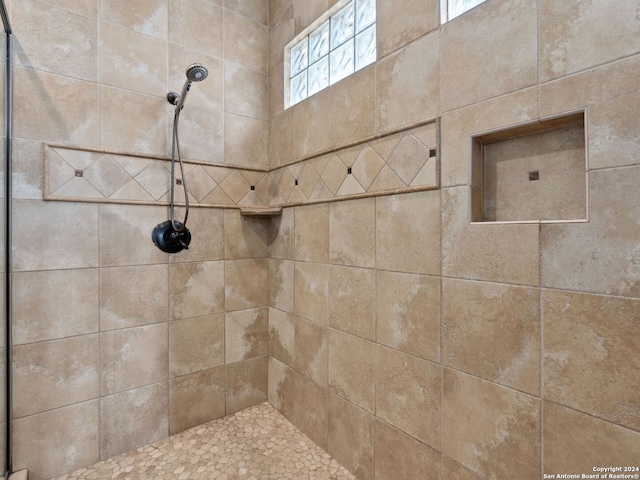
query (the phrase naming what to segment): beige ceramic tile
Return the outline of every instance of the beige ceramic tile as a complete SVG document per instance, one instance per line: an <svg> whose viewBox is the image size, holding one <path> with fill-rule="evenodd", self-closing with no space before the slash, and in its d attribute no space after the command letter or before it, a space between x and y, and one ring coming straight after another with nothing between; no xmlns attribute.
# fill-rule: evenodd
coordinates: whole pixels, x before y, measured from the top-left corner
<svg viewBox="0 0 640 480"><path fill-rule="evenodd" d="M640 312L640 300L628 299L549 290L543 290L544 343L543 352L543 381L545 398L636 430L640 429L640 417L636 414L640 407L640 400L635 392L640 361L637 354L639 341L635 333Z"/></svg>
<svg viewBox="0 0 640 480"><path fill-rule="evenodd" d="M375 343L335 330L331 330L329 336L329 387L330 391L337 394L370 412L374 412L375 408Z"/></svg>
<svg viewBox="0 0 640 480"><path fill-rule="evenodd" d="M328 422L328 441L327 449L328 453L362 480L373 480L374 476L374 417L370 414L341 398L329 393L327 410Z"/></svg>
<svg viewBox="0 0 640 480"><path fill-rule="evenodd" d="M263 356L240 362L231 364L226 366L226 413L230 414L258 404L267 400L268 392L268 356Z"/></svg>
<svg viewBox="0 0 640 480"><path fill-rule="evenodd" d="M38 480L44 480L93 464L99 460L99 400L92 400L67 407L16 420L13 424L13 468L17 471L23 469L29 469L29 477Z"/></svg>
<svg viewBox="0 0 640 480"><path fill-rule="evenodd" d="M94 0L50 0L46 3L53 5L93 18L97 18L99 11L97 2ZM11 5L10 2L7 6L10 13L11 11Z"/></svg>
<svg viewBox="0 0 640 480"><path fill-rule="evenodd" d="M13 246L13 271L84 268L98 266L98 206L89 204L67 203L45 203L34 200L15 200L13 204L13 233L17 239L29 239ZM53 237L56 241L52 242ZM73 249L68 248L72 245Z"/></svg>
<svg viewBox="0 0 640 480"><path fill-rule="evenodd" d="M173 264L169 266L169 297L170 319L182 319L217 313L224 311L225 305L224 291L225 285L224 277L225 273L224 261L214 261L212 262L204 262Z"/></svg>
<svg viewBox="0 0 640 480"><path fill-rule="evenodd" d="M276 24L289 9L293 7L293 0L274 0L269 2L269 19L271 27Z"/></svg>
<svg viewBox="0 0 640 480"><path fill-rule="evenodd" d="M270 356L269 361L268 402L288 419L293 422L294 416L295 385L294 380L297 374L293 369Z"/></svg>
<svg viewBox="0 0 640 480"><path fill-rule="evenodd" d="M376 113L377 131L382 132L418 121L437 116L439 112L439 75L440 71L439 52L439 32L436 31L419 39L405 47L398 52L380 60L376 66L376 96L377 104ZM386 21L379 13L377 26L380 31ZM398 17L398 10L394 3L394 17ZM424 3L432 4L436 2L429 1ZM411 18L418 19L412 13ZM380 47L380 37L377 45Z"/></svg>
<svg viewBox="0 0 640 480"><path fill-rule="evenodd" d="M267 259L249 259L245 260L225 261L225 306L227 311L238 310L257 307L268 306L268 263Z"/></svg>
<svg viewBox="0 0 640 480"><path fill-rule="evenodd" d="M420 275L380 271L376 271L376 338L377 342L412 355L436 362L440 362L440 299L441 291L439 278Z"/></svg>
<svg viewBox="0 0 640 480"><path fill-rule="evenodd" d="M268 85L269 119L273 120L277 116L284 112L284 74L284 46L287 42L281 37L292 38L289 33L293 31L293 19L288 19L276 27L271 29L269 33L269 74Z"/></svg>
<svg viewBox="0 0 640 480"><path fill-rule="evenodd" d="M147 266L105 268L100 270L100 327L101 331L137 326L152 323L159 323L168 320L167 306L169 297L168 286L168 270L167 265L151 265Z"/></svg>
<svg viewBox="0 0 640 480"><path fill-rule="evenodd" d="M338 146L364 138L375 133L376 129L375 123L376 105L376 68L372 65L361 70L344 79L334 86L334 94L331 105L331 147ZM296 124L296 130L305 126Z"/></svg>
<svg viewBox="0 0 640 480"><path fill-rule="evenodd" d="M381 58L421 37L438 26L438 12L440 5L436 0L421 1L415 0L401 0L392 3L382 2L377 6L377 44L378 58Z"/></svg>
<svg viewBox="0 0 640 480"><path fill-rule="evenodd" d="M331 263L336 264L371 268L375 267L375 198L330 203L329 208L329 258Z"/></svg>
<svg viewBox="0 0 640 480"><path fill-rule="evenodd" d="M18 65L89 81L97 82L98 62L98 23L95 18L90 18L58 7L28 0L16 3L11 13L12 28L17 32L21 32L19 42L12 43L15 53L12 60ZM58 28L50 28L53 24Z"/></svg>
<svg viewBox="0 0 640 480"><path fill-rule="evenodd" d="M269 122L228 113L225 116L225 163L232 165L262 168L266 168L269 162L268 155Z"/></svg>
<svg viewBox="0 0 640 480"><path fill-rule="evenodd" d="M207 55L223 58L223 10L213 2L201 2L197 0L169 0L169 42L187 48L198 51Z"/></svg>
<svg viewBox="0 0 640 480"><path fill-rule="evenodd" d="M501 129L514 124L523 123L536 119L538 115L538 88L529 88L447 113L442 116L441 131L441 178L442 186L466 185L470 184L470 173L469 168L471 155L470 146L470 135L497 129Z"/></svg>
<svg viewBox="0 0 640 480"><path fill-rule="evenodd" d="M100 205L100 266L116 266L167 263L168 255L155 246L151 240L151 233L156 225L168 219L166 207L127 205Z"/></svg>
<svg viewBox="0 0 640 480"><path fill-rule="evenodd" d="M100 143L99 92L97 84L76 80L70 77L54 75L31 69L14 67L14 82L21 87L15 90L13 114L14 135L22 138L71 143L96 147ZM61 111L65 112L64 117L59 116Z"/></svg>
<svg viewBox="0 0 640 480"><path fill-rule="evenodd" d="M290 259L294 259L294 208L283 208L281 216L269 218L268 238L269 256L273 258Z"/></svg>
<svg viewBox="0 0 640 480"><path fill-rule="evenodd" d="M225 316L225 361L227 364L270 354L269 353L269 315L267 306L255 309L243 310L227 313Z"/></svg>
<svg viewBox="0 0 640 480"><path fill-rule="evenodd" d="M142 387L102 398L100 402L100 459L107 459L119 454L148 444L168 436L169 432L169 386L167 381L159 384Z"/></svg>
<svg viewBox="0 0 640 480"><path fill-rule="evenodd" d="M237 64L229 62L225 62L225 111L236 114L263 120L268 120L267 77L265 73Z"/></svg>
<svg viewBox="0 0 640 480"><path fill-rule="evenodd" d="M97 269L83 269L81 270L62 270L35 272L14 273L12 277L12 336L14 345L94 333L99 330L99 278Z"/></svg>
<svg viewBox="0 0 640 480"><path fill-rule="evenodd" d="M308 2L304 0L293 0L293 4L295 15L295 34L299 33L306 28L313 22L320 17L327 11L329 6L327 0L317 0L314 2Z"/></svg>
<svg viewBox="0 0 640 480"><path fill-rule="evenodd" d="M443 455L442 460L442 480L483 480L482 477L455 461Z"/></svg>
<svg viewBox="0 0 640 480"><path fill-rule="evenodd" d="M294 106L294 123L295 127L294 136L294 157L298 158L336 146L331 139L333 116L331 109L326 105L333 105L335 101L334 94L335 89L331 88L327 88Z"/></svg>
<svg viewBox="0 0 640 480"><path fill-rule="evenodd" d="M168 378L168 328L166 323L100 333L100 391L102 395L115 393L133 388L160 382Z"/></svg>
<svg viewBox="0 0 640 480"><path fill-rule="evenodd" d="M325 264L319 264L303 262L295 262L294 313L297 315L322 324L328 324L329 274L329 266Z"/></svg>
<svg viewBox="0 0 640 480"><path fill-rule="evenodd" d="M433 448L437 451L441 451L440 438L441 403L442 391L442 371L439 365L416 358L412 356L383 347L377 346L376 394L376 416Z"/></svg>
<svg viewBox="0 0 640 480"><path fill-rule="evenodd" d="M441 30L442 110L446 111L518 90L537 83L537 2L532 0L498 0L486 4L463 15L444 25Z"/></svg>
<svg viewBox="0 0 640 480"><path fill-rule="evenodd" d="M167 46L166 41L148 36L125 27L101 21L100 30L100 80L101 84L122 88L152 95L161 95L166 88L167 82ZM137 48L132 48L133 44Z"/></svg>
<svg viewBox="0 0 640 480"><path fill-rule="evenodd" d="M156 97L102 85L100 93L100 125L101 143L103 147L127 152L138 153L164 155L167 150L168 140L167 135L168 123L166 113L166 105L158 101Z"/></svg>
<svg viewBox="0 0 640 480"><path fill-rule="evenodd" d="M269 305L285 312L293 313L294 309L294 279L295 261L287 260L269 259Z"/></svg>
<svg viewBox="0 0 640 480"><path fill-rule="evenodd" d="M637 186L640 179L640 166L595 171L590 173L590 222L582 224L541 225L541 281L543 286L563 289L629 296L640 297L640 253L637 242L640 231L640 205L637 200Z"/></svg>
<svg viewBox="0 0 640 480"><path fill-rule="evenodd" d="M632 113L640 107L640 100L637 95L637 85L635 73L640 67L640 56L636 55L623 60L543 85L540 89L540 115L556 115L563 112L588 107L588 129L589 165L590 169L638 164L636 147L640 137L639 128L639 119Z"/></svg>
<svg viewBox="0 0 640 480"><path fill-rule="evenodd" d="M295 207L295 259L299 260L319 262L328 262L329 254L329 205L325 203L300 207Z"/></svg>
<svg viewBox="0 0 640 480"><path fill-rule="evenodd" d="M277 167L294 160L294 110L289 109L276 117L272 118L270 125L269 142L269 168Z"/></svg>
<svg viewBox="0 0 640 480"><path fill-rule="evenodd" d="M634 39L640 35L640 29L637 22L638 12L638 4L631 1L618 3L615 8L607 8L607 4L600 2L591 3L574 0L559 3L548 0L542 0L540 4L540 73L541 81L552 79L608 62L638 52L638 46Z"/></svg>
<svg viewBox="0 0 640 480"><path fill-rule="evenodd" d="M304 433L323 449L327 449L327 391L316 383L304 376L296 373L294 379L294 425Z"/></svg>
<svg viewBox="0 0 640 480"><path fill-rule="evenodd" d="M225 319L223 314L219 314L172 322L169 325L169 371L170 377L175 377L209 369L223 365L225 361Z"/></svg>
<svg viewBox="0 0 640 480"><path fill-rule="evenodd" d="M162 39L166 41L168 34L168 3L162 0L144 0L133 3L126 0L111 0L107 2L100 3L100 18L109 22L118 24L129 28L139 33Z"/></svg>
<svg viewBox="0 0 640 480"><path fill-rule="evenodd" d="M444 365L538 396L540 391L540 320L539 289L463 280L443 279L442 291L443 327L442 344Z"/></svg>
<svg viewBox="0 0 640 480"><path fill-rule="evenodd" d="M323 326L298 317L294 319L295 325L295 357L294 366L296 370L322 386L326 388L328 379L328 366L329 330Z"/></svg>
<svg viewBox="0 0 640 480"><path fill-rule="evenodd" d="M540 413L541 409L540 402L533 397L446 368L444 372L443 419L443 453L486 478L518 478L532 480L541 478L540 465Z"/></svg>
<svg viewBox="0 0 640 480"><path fill-rule="evenodd" d="M329 325L334 328L372 340L375 339L375 271L371 269L338 266L332 265L329 272Z"/></svg>
<svg viewBox="0 0 640 480"><path fill-rule="evenodd" d="M170 384L170 433L174 434L190 428L221 417L225 415L225 369L221 367L171 379Z"/></svg>
<svg viewBox="0 0 640 480"><path fill-rule="evenodd" d="M70 338L13 347L13 366L12 371L14 396L21 400L13 404L13 417L18 418L96 398L99 394L98 343L98 335L85 335Z"/></svg>
<svg viewBox="0 0 640 480"><path fill-rule="evenodd" d="M441 457L439 453L411 437L379 420L375 421L375 480L411 480L415 479L416 472L423 472L436 478L441 469Z"/></svg>
<svg viewBox="0 0 640 480"><path fill-rule="evenodd" d="M264 219L242 216L239 210L235 209L226 209L224 212L224 231L225 239L224 246L226 260L249 258L263 257L267 256L268 222Z"/></svg>
<svg viewBox="0 0 640 480"><path fill-rule="evenodd" d="M295 317L278 309L270 308L269 311L269 354L275 358L289 366L293 366L294 358L295 326L294 328Z"/></svg>
<svg viewBox="0 0 640 480"><path fill-rule="evenodd" d="M170 255L170 262L180 262L203 261L220 260L224 258L224 250L225 246L224 237L224 211L220 209L196 208L190 210L187 225L192 235L192 239L188 250L184 250L176 254Z"/></svg>
<svg viewBox="0 0 640 480"><path fill-rule="evenodd" d="M13 152L12 165L12 191L14 199L31 199L38 200L42 199L43 179L43 172L42 155L43 147L41 142L22 139L14 138L12 148Z"/></svg>
<svg viewBox="0 0 640 480"><path fill-rule="evenodd" d="M382 197L376 198L376 268L415 273L440 275L440 192L434 191Z"/></svg>
<svg viewBox="0 0 640 480"><path fill-rule="evenodd" d="M539 226L535 224L514 224L510 225L482 224L469 225L469 189L464 187L442 189L442 254L443 276L483 280L507 283L538 286L539 281Z"/></svg>
<svg viewBox="0 0 640 480"><path fill-rule="evenodd" d="M224 4L225 8L252 19L253 20L267 26L269 17L269 2L265 2L262 0L225 0Z"/></svg>
<svg viewBox="0 0 640 480"><path fill-rule="evenodd" d="M268 26L257 23L228 11L225 14L224 23L225 27L224 46L225 60L233 62L253 68L261 72L266 73L268 69L267 61L268 51Z"/></svg>
<svg viewBox="0 0 640 480"><path fill-rule="evenodd" d="M549 402L544 402L544 462L543 473L551 474L561 472L569 472L590 475L596 474L593 467L618 467L637 466L637 453L640 449L640 434L636 431L628 430L601 420ZM620 475L620 470L614 475ZM627 475L635 473L629 471Z"/></svg>

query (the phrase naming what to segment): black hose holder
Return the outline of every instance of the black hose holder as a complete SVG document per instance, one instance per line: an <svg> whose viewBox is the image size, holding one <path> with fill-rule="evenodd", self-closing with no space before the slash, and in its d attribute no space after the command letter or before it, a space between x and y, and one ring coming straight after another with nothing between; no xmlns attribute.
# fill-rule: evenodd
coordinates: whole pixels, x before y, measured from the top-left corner
<svg viewBox="0 0 640 480"><path fill-rule="evenodd" d="M157 225L152 232L152 239L154 244L162 251L168 253L177 253L185 249L187 249L191 241L191 235L187 227L178 221L174 222L177 230L174 227L171 220L166 221Z"/></svg>

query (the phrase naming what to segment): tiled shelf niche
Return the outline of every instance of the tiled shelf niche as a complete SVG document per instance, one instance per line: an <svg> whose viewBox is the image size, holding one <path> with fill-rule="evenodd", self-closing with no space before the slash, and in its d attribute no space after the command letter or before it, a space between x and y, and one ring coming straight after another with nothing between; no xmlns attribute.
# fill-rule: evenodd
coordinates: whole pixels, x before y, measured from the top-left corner
<svg viewBox="0 0 640 480"><path fill-rule="evenodd" d="M587 178L588 174L585 126L585 112L544 119L535 122L486 133L471 138L471 222L555 222L586 221L588 217L588 203Z"/></svg>

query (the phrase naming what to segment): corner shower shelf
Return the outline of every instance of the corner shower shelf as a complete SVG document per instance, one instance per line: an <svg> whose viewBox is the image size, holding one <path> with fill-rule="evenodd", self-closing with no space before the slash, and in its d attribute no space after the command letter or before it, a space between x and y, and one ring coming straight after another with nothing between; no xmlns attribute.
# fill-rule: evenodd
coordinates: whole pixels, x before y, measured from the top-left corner
<svg viewBox="0 0 640 480"><path fill-rule="evenodd" d="M282 207L240 207L241 215L245 216L249 216L268 217L280 216L282 212Z"/></svg>

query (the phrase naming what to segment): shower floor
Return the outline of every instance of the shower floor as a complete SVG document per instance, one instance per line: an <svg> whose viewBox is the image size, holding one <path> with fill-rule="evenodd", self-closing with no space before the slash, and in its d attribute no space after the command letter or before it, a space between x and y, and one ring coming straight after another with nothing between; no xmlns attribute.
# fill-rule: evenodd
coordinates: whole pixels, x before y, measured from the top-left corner
<svg viewBox="0 0 640 480"><path fill-rule="evenodd" d="M93 480L100 479L161 480L253 480L312 479L355 480L355 477L295 427L267 402L188 430L61 477L54 480Z"/></svg>

